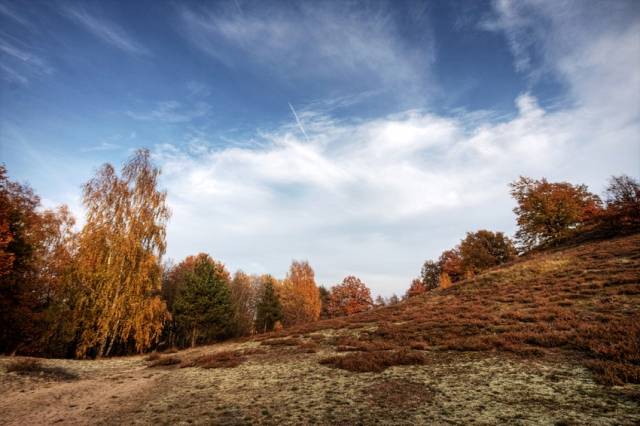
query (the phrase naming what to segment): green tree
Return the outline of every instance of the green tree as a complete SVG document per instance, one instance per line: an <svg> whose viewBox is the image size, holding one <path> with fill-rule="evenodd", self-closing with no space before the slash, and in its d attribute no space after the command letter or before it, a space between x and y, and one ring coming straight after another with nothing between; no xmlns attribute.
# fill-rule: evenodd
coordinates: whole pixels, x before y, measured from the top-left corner
<svg viewBox="0 0 640 426"><path fill-rule="evenodd" d="M174 305L174 313L177 326L184 336L188 336L189 343L192 347L198 344L207 343L227 337L231 334L232 330L233 309L231 304L229 287L230 277L223 264L215 261L206 254L202 253L193 258L193 268L184 274L184 283L177 296Z"/></svg>
<svg viewBox="0 0 640 426"><path fill-rule="evenodd" d="M321 302L321 306L320 319L326 319L330 317L328 309L329 304L330 300L330 291L322 285L318 287Z"/></svg>
<svg viewBox="0 0 640 426"><path fill-rule="evenodd" d="M514 259L517 253L512 241L501 232L496 233L486 230L480 230L474 233L469 232L459 245L459 249L462 260L462 264L466 272L471 271L474 275L484 270L501 264Z"/></svg>
<svg viewBox="0 0 640 426"><path fill-rule="evenodd" d="M428 290L437 288L439 285L440 276L442 272L442 269L439 263L431 260L427 260L423 265L421 272L421 280L424 287Z"/></svg>
<svg viewBox="0 0 640 426"><path fill-rule="evenodd" d="M256 322L255 327L256 331L260 333L272 331L276 322L283 320L283 314L281 304L275 288L277 281L269 275L265 275L262 280L262 288L258 300L256 311Z"/></svg>

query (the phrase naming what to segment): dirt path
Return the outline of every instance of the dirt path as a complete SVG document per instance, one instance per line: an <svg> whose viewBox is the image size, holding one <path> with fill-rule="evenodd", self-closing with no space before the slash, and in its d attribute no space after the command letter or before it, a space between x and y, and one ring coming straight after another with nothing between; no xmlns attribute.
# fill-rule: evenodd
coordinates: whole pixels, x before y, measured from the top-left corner
<svg viewBox="0 0 640 426"><path fill-rule="evenodd" d="M377 423L422 424L640 424L640 406L637 399L638 387L606 388L595 383L587 370L578 366L527 361L501 356L473 353L433 352L428 365L393 367L381 373L352 373L319 365L317 361L326 353L296 354L289 348L277 348L263 355L252 356L247 362L233 369L213 369L166 367L149 368L141 356L95 361L44 360L42 365L62 367L79 376L77 380L65 381L7 373L4 368L14 359L0 357L0 423L10 425L73 424L373 424ZM200 354L235 347L228 344L197 349ZM184 358L193 354L182 352L176 355Z"/></svg>

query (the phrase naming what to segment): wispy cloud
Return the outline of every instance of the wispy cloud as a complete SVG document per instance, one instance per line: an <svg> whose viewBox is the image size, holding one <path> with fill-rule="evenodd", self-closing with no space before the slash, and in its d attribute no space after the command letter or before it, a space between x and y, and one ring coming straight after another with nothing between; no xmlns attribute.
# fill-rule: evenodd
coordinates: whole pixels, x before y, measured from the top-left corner
<svg viewBox="0 0 640 426"><path fill-rule="evenodd" d="M95 16L91 14L81 6L75 7L67 6L61 12L67 17L104 42L125 52L136 55L149 55L152 53L137 41L123 29L116 24L104 18Z"/></svg>
<svg viewBox="0 0 640 426"><path fill-rule="evenodd" d="M0 63L3 74L6 80L19 83L25 85L29 83L30 77L35 76L51 75L54 71L53 67L42 57L34 52L18 39L7 34L0 32Z"/></svg>
<svg viewBox="0 0 640 426"><path fill-rule="evenodd" d="M109 151L116 150L121 148L120 145L110 142L103 142L97 145L86 147L81 148L82 153L83 152L94 152Z"/></svg>
<svg viewBox="0 0 640 426"><path fill-rule="evenodd" d="M542 107L534 95L525 92L515 99L516 114L501 117L497 111L459 111L454 115L442 115L424 110L413 110L374 119L351 121L318 103L318 110L309 107L291 111L298 119L257 136L264 142L246 148L239 145L213 149L200 144L195 151L184 144L157 147L155 154L163 166L165 183L174 215L169 226L169 255L177 258L190 254L196 245L224 259L231 268L257 264L255 271L284 274L291 258L309 258L321 283L333 284L349 273L357 274L378 293L402 292L424 260L455 244L465 231L486 228L513 232L514 225L507 183L522 175L587 183L594 192L601 192L609 174L638 174L640 119L637 37L639 29L637 20L612 26L561 44L558 51L546 49L553 71L564 77L572 100L552 109ZM575 33L567 22L544 17L554 11L570 21L577 18L553 8L552 3L540 12L549 33L532 42L536 49L543 47L546 39L564 39Z"/></svg>
<svg viewBox="0 0 640 426"><path fill-rule="evenodd" d="M331 2L310 4L296 3L292 5L256 8L244 7L241 14L235 7L214 6L201 8L186 6L179 9L181 32L197 47L228 66L234 67L247 60L252 61L266 67L277 78L301 80L358 78L393 86L398 84L427 87L431 77L430 66L434 57L434 48L429 25L419 25L424 37L419 49L411 49L399 35L400 30L392 15L382 3L365 7L347 3ZM404 23L412 21L410 16Z"/></svg>
<svg viewBox="0 0 640 426"><path fill-rule="evenodd" d="M154 108L148 111L134 111L130 110L125 113L133 119L147 121L156 121L168 123L175 123L188 122L198 118L206 116L210 112L210 108L208 104L204 102L197 102L187 105L177 101L164 101L157 102Z"/></svg>
<svg viewBox="0 0 640 426"><path fill-rule="evenodd" d="M17 11L6 3L4 2L0 2L0 14L1 14L30 29L34 29L31 23Z"/></svg>

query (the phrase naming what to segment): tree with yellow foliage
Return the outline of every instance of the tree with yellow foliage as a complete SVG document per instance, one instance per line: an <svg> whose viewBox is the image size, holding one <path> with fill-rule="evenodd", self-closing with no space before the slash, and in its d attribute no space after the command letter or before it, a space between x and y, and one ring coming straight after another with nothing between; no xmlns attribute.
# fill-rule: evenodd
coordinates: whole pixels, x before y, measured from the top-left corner
<svg viewBox="0 0 640 426"><path fill-rule="evenodd" d="M168 317L165 304L158 295L161 281L161 271L160 260L165 251L166 223L170 215L166 202L166 193L157 189L160 170L152 165L149 150L138 150L124 166L120 178L111 164L105 164L93 179L84 185L83 201L87 211L86 223L80 234L76 278L79 289L74 309L74 321L78 330L79 340L75 355L82 358L90 355L107 356L116 348L122 351L131 349L140 352L152 345L160 335L164 322Z"/></svg>
<svg viewBox="0 0 640 426"><path fill-rule="evenodd" d="M284 317L283 324L289 326L318 320L321 312L321 302L319 290L316 284L314 272L307 261L293 261L287 276L280 285L278 291L282 305Z"/></svg>

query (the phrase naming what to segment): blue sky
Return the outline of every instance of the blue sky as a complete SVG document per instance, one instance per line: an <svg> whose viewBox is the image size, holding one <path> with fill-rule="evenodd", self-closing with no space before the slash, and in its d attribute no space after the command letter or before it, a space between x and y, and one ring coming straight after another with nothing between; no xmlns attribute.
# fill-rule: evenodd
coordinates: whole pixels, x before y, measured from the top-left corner
<svg viewBox="0 0 640 426"><path fill-rule="evenodd" d="M512 233L515 225L506 183L522 175L585 183L599 193L611 174L640 174L640 3L632 1L396 1L386 2L284 1L172 2L150 1L71 2L0 0L0 158L13 178L30 183L48 207L65 202L81 218L80 186L103 162L121 163L137 147L149 147L161 168L173 215L168 232L168 256L176 260L203 250L235 269L283 276L292 258L310 260L320 282L331 286L349 274L358 275L379 294L402 293L423 262L455 244L468 231L486 228Z"/></svg>

